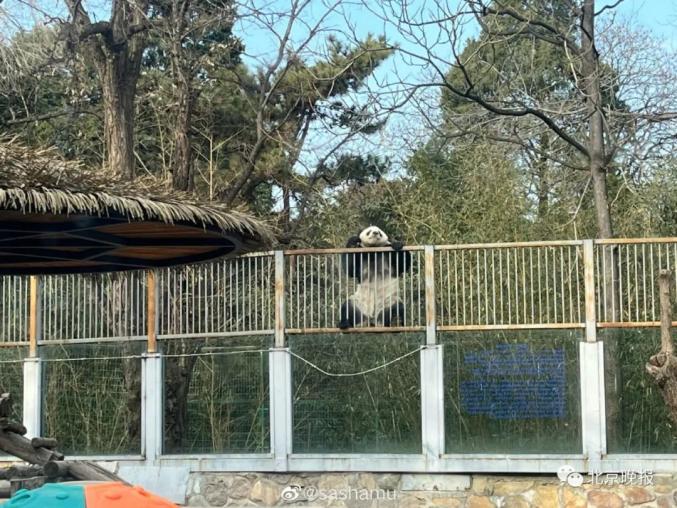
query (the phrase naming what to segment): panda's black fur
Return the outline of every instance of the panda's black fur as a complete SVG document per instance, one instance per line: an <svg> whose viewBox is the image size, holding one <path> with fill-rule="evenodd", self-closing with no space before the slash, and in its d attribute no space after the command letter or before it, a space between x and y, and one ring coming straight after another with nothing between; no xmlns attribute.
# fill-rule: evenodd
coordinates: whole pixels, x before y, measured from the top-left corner
<svg viewBox="0 0 677 508"><path fill-rule="evenodd" d="M350 248L391 246L394 250L387 252L355 253L343 253L342 258L342 265L348 277L354 277L358 283L356 291L341 307L339 329L346 329L362 324L366 325L373 324L380 326L394 326L399 323L404 324L405 308L399 297L398 278L411 267L411 253L404 251L402 242L391 242L383 231L373 225L362 231L359 235L349 238L346 247Z"/></svg>

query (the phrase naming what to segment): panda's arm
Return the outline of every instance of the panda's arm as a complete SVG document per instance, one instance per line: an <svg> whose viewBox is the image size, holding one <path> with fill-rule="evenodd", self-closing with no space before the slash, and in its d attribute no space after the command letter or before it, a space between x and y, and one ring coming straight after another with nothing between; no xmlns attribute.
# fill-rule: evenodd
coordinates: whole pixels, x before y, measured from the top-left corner
<svg viewBox="0 0 677 508"><path fill-rule="evenodd" d="M402 250L404 245L400 242L393 242L393 246L394 250L391 254L391 265L395 271L398 277L410 269L411 265L411 253L408 251Z"/></svg>
<svg viewBox="0 0 677 508"><path fill-rule="evenodd" d="M353 253L344 253L342 256L343 265L345 269L347 276L360 279L361 275L361 264L362 258L361 254ZM360 240L358 236L353 236L348 239L346 246L348 248L355 248L361 246Z"/></svg>

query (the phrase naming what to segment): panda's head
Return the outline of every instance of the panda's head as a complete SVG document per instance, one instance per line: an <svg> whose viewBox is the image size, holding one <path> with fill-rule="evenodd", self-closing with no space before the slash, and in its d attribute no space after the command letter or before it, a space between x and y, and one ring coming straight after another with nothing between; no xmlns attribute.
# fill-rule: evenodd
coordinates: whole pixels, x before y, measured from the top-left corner
<svg viewBox="0 0 677 508"><path fill-rule="evenodd" d="M375 226L369 226L362 231L359 236L360 240L363 247L379 247L391 245L390 244L388 237L381 229Z"/></svg>

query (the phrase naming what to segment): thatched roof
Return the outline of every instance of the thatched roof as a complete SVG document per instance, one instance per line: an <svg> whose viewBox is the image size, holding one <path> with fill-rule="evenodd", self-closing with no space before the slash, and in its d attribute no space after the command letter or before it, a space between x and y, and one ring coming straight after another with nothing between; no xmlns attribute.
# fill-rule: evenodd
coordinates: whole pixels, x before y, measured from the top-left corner
<svg viewBox="0 0 677 508"><path fill-rule="evenodd" d="M200 202L194 195L174 191L156 178L148 176L130 181L100 169L89 168L80 163L66 160L53 149L30 149L15 140L0 140L0 214L4 214L5 229L8 220L16 220L17 213L34 217L44 215L65 217L84 216L102 218L115 218L131 224L146 221L153 223L190 227L197 226L212 234L237 235L238 252L268 246L273 240L273 235L269 227L241 210L228 209L219 204ZM178 230L178 235L186 234ZM134 234L141 235L141 230Z"/></svg>

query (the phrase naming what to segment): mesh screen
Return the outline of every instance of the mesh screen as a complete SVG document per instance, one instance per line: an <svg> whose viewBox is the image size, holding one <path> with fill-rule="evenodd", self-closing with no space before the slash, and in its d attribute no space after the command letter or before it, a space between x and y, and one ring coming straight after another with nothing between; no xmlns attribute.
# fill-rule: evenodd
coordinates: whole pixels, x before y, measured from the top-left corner
<svg viewBox="0 0 677 508"><path fill-rule="evenodd" d="M582 337L581 331L549 330L531 331L446 333L441 336L444 356L446 453L581 453L579 360L578 344Z"/></svg>
<svg viewBox="0 0 677 508"><path fill-rule="evenodd" d="M352 377L331 377L322 373L296 358L292 358L293 396L293 448L295 453L421 453L420 374L420 354L416 353L375 372ZM329 372L358 372L383 364L419 347L422 339L421 334L370 334L289 336L289 344L292 351Z"/></svg>
<svg viewBox="0 0 677 508"><path fill-rule="evenodd" d="M47 346L40 348L45 361L43 367L43 435L57 439L60 450L67 454L115 454L140 453L141 383L141 362L140 358L130 359L106 358L140 354L143 350L144 343L128 343L124 344L82 344L66 346Z"/></svg>
<svg viewBox="0 0 677 508"><path fill-rule="evenodd" d="M609 329L598 332L604 341L607 427L607 444L609 453L677 453L677 435L671 422L666 405L654 380L645 370L645 365L649 358L660 350L660 329Z"/></svg>
<svg viewBox="0 0 677 508"><path fill-rule="evenodd" d="M184 340L163 341L163 350L168 355L187 355L165 358L164 385L165 415L164 453L264 453L270 450L269 436L268 357L267 349L271 342L269 337L241 337L228 339Z"/></svg>

